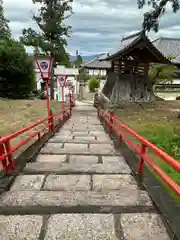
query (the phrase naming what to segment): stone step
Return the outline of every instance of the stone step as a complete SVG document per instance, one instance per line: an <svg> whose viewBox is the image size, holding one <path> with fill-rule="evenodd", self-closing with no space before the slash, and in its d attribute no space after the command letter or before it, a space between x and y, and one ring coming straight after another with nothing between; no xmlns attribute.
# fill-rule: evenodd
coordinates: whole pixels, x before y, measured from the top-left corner
<svg viewBox="0 0 180 240"><path fill-rule="evenodd" d="M74 137L73 135L69 135L65 136L61 135L58 134L51 138L48 142L51 143L77 143L82 144L80 143L91 144L113 144L113 141L109 138L105 137L107 138L100 137L102 138L91 136L78 136Z"/></svg>
<svg viewBox="0 0 180 240"><path fill-rule="evenodd" d="M67 213L69 214L53 214L49 216L33 215L17 215L11 216L0 215L0 222L3 227L3 231L0 231L0 239L4 240L13 239L23 240L21 239L36 240L41 239L50 240L54 239L61 240L123 240L135 240L139 239L150 240L170 240L170 239L159 214L153 213L145 213L111 214L93 214L89 213L85 214L73 214Z"/></svg>
<svg viewBox="0 0 180 240"><path fill-rule="evenodd" d="M77 136L92 136L99 137L97 136L105 137L109 137L109 135L105 133L104 129L103 131L75 131L67 130L63 130L58 132L57 131L56 135L65 136L70 136L68 135Z"/></svg>
<svg viewBox="0 0 180 240"><path fill-rule="evenodd" d="M91 175L87 174L78 174L60 175L56 174L42 175L44 174L29 175L19 175L15 180L13 184L10 189L10 191L38 190L46 191L44 190L53 191L93 191L104 192L117 190L121 190L122 187L126 187L129 189L138 189L136 182L133 177L129 174L95 174Z"/></svg>
<svg viewBox="0 0 180 240"><path fill-rule="evenodd" d="M116 155L120 155L120 153L118 153L112 144L87 144L69 143L63 143L65 144L59 143L52 143L48 142L40 151L40 153L47 154L65 154L70 155L74 154L74 155L78 154L83 155L112 155L110 156Z"/></svg>
<svg viewBox="0 0 180 240"><path fill-rule="evenodd" d="M36 162L31 162L33 163L28 163L24 169L23 170L24 173L33 174L51 173L64 174L128 174L132 173L128 165L123 163L113 164L97 164L93 163L89 164L85 163L82 164L78 163L64 163Z"/></svg>
<svg viewBox="0 0 180 240"><path fill-rule="evenodd" d="M105 192L91 191L41 191L37 190L33 191L17 191L17 190L5 192L1 195L0 200L0 214L37 214L70 213L125 213L152 212L156 212L152 202L146 192L136 189L128 189L123 187L118 191Z"/></svg>
<svg viewBox="0 0 180 240"><path fill-rule="evenodd" d="M85 123L81 124L83 123L75 124L69 124L66 126L65 124L59 131L59 132L63 130L67 130L67 131L71 129L72 132L72 130L75 131L85 131L87 130L92 131L90 130L95 131L102 131L104 130L103 126L99 121L99 124L94 124L96 125L92 124Z"/></svg>

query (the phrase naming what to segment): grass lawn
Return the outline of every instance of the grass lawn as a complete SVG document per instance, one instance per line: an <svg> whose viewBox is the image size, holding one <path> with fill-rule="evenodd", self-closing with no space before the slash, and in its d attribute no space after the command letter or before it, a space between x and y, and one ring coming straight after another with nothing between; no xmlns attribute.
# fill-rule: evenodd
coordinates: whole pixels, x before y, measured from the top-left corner
<svg viewBox="0 0 180 240"><path fill-rule="evenodd" d="M178 161L180 160L180 101L160 101L153 104L145 104L141 105L137 104L132 104L115 108L115 113L119 118L123 122L142 136L144 137L172 156ZM148 151L148 154L174 181L180 185L180 174L173 169L169 167L169 165L160 158L157 157L152 151ZM127 135L135 142L133 143L138 143L137 138Z"/></svg>
<svg viewBox="0 0 180 240"><path fill-rule="evenodd" d="M36 122L39 119L47 116L47 112L46 101L44 100L6 100L0 99L0 136L2 137L21 129L22 128L27 126L32 123ZM59 112L61 107L59 102L55 101L51 101L51 102L53 113L55 113ZM28 133L23 134L16 138L12 141L11 142L12 145L16 144L20 141L19 140L24 138L32 132L30 131L26 132ZM23 151L31 144L32 144L33 140L32 140L22 147L15 153L14 154L15 158L17 156ZM41 125L40 126L36 128L45 128L43 127L45 126ZM33 132L35 129L34 127ZM1 164L0 167L1 169Z"/></svg>

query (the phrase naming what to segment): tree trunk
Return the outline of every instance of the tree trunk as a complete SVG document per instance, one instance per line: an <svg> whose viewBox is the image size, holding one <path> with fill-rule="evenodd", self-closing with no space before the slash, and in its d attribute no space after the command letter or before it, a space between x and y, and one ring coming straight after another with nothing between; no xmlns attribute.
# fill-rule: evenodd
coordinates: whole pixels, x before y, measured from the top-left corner
<svg viewBox="0 0 180 240"><path fill-rule="evenodd" d="M120 76L116 75L115 83L110 98L110 102L113 103L117 104L123 101L132 102L149 102L155 99L155 96L153 90L153 86L147 81L145 76L137 76L128 74L124 74Z"/></svg>
<svg viewBox="0 0 180 240"><path fill-rule="evenodd" d="M116 78L116 74L113 72L109 72L106 77L106 81L103 87L102 92L107 98L111 98L110 97L112 93Z"/></svg>

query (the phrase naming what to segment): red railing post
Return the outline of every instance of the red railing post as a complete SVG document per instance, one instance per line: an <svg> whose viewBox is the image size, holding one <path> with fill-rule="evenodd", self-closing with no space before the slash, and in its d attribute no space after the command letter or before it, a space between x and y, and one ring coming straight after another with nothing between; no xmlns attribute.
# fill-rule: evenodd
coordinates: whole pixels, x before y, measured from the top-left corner
<svg viewBox="0 0 180 240"><path fill-rule="evenodd" d="M49 126L49 131L54 131L54 127L53 114L51 109L50 108L50 113Z"/></svg>
<svg viewBox="0 0 180 240"><path fill-rule="evenodd" d="M4 159L2 161L2 166L5 173L9 172L8 171L6 157L4 157ZM0 144L0 156L3 156L5 153L4 144Z"/></svg>
<svg viewBox="0 0 180 240"><path fill-rule="evenodd" d="M111 111L109 117L109 130L110 134L112 134L113 128L113 115L114 115L113 111Z"/></svg>
<svg viewBox="0 0 180 240"><path fill-rule="evenodd" d="M122 142L123 138L124 137L120 134L119 138L120 144Z"/></svg>
<svg viewBox="0 0 180 240"><path fill-rule="evenodd" d="M142 155L144 155L146 152L146 145L142 143L141 148L140 158L138 166L138 173L141 174L143 169L144 159Z"/></svg>
<svg viewBox="0 0 180 240"><path fill-rule="evenodd" d="M9 165L8 168L9 166L10 168L10 170L15 170L15 166L13 158L12 151L10 143L10 140L7 140L5 143L5 147L7 155L8 153L7 157ZM9 168L7 169L9 172Z"/></svg>
<svg viewBox="0 0 180 240"><path fill-rule="evenodd" d="M41 134L42 133L38 132L38 140L40 143L41 139Z"/></svg>

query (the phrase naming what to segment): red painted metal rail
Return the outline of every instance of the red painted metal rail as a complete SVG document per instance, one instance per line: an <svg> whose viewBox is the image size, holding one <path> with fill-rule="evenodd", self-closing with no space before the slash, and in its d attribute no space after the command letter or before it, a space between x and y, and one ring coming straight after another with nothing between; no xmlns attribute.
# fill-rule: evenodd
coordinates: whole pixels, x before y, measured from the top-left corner
<svg viewBox="0 0 180 240"><path fill-rule="evenodd" d="M0 138L0 162L2 162L3 171L6 173L15 170L15 166L13 157L13 153L15 152L24 145L36 137L37 137L39 141L41 141L41 137L46 133L44 132L53 132L55 127L60 123L60 120L63 120L65 116L70 115L71 113L71 109L67 108L62 111L58 113L45 117L30 125L5 137ZM27 132L31 130L33 130L26 138L21 140L14 146L12 146L11 141L12 140L21 135L25 133L29 133ZM41 126L42 124L42 128L37 130L34 128Z"/></svg>
<svg viewBox="0 0 180 240"><path fill-rule="evenodd" d="M160 149L146 139L141 136L131 129L125 124L120 121L113 113L110 113L102 109L98 109L98 116L103 118L104 123L107 123L109 127L109 131L111 134L114 130L119 137L120 143L123 139L130 147L130 148L134 150L139 156L138 173L142 174L144 162L152 169L154 170L161 179L163 181L170 187L172 191L176 193L176 195L180 197L180 186L176 183L147 155L147 149L150 149L156 156L161 158L163 160L171 167L180 173L180 162L177 161ZM135 137L141 144L141 147L137 144L133 143L133 142L127 135L127 133Z"/></svg>

